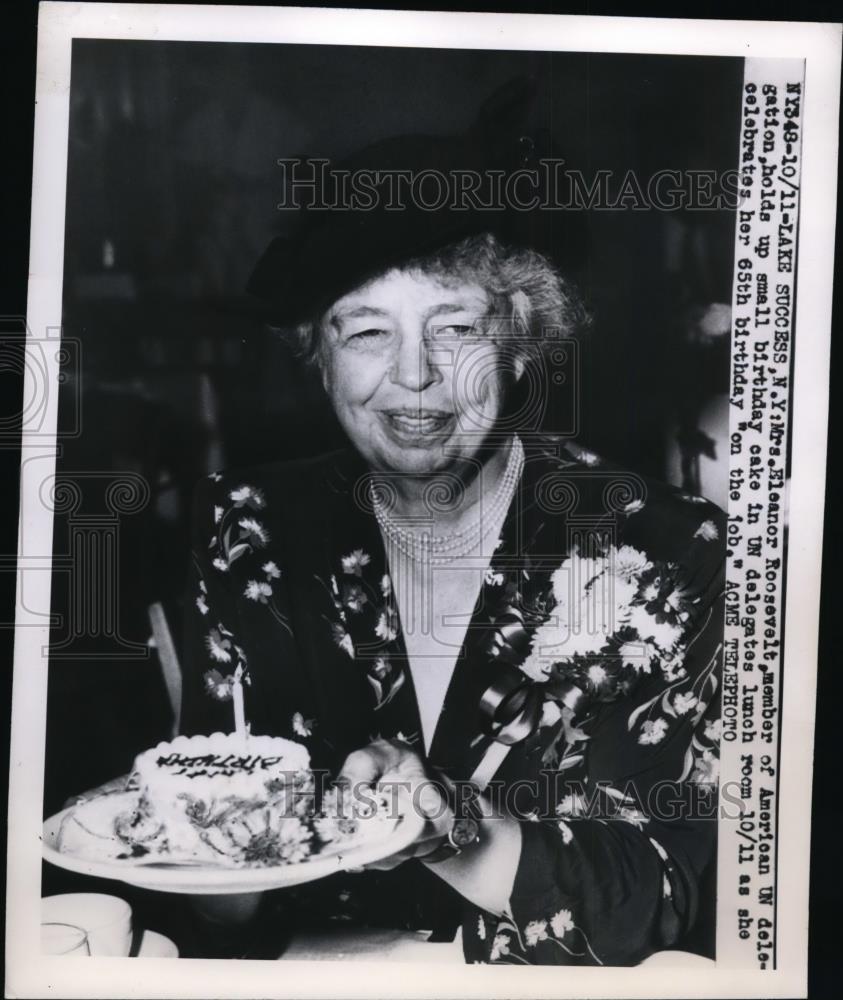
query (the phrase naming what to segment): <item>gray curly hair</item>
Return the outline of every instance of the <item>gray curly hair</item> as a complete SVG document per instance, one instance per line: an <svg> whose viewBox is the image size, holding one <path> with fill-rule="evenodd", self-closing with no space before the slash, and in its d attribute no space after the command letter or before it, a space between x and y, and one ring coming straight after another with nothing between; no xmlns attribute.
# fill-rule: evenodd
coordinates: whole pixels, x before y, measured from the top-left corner
<svg viewBox="0 0 843 1000"><path fill-rule="evenodd" d="M546 257L532 249L507 246L489 232L468 237L432 253L408 259L401 263L400 269L432 276L446 285L468 282L484 288L491 298L486 334L493 337L506 337L509 347L515 347L525 359L539 360L543 354L558 345L559 338L580 338L590 324L590 318L578 292ZM318 363L323 315L301 323L286 332L300 358L310 364Z"/></svg>

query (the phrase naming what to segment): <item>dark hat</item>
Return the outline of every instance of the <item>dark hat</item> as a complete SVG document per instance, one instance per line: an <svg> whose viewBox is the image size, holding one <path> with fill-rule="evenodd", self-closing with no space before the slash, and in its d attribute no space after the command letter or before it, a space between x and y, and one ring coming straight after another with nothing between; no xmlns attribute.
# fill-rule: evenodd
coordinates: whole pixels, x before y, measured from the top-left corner
<svg viewBox="0 0 843 1000"><path fill-rule="evenodd" d="M264 303L270 319L284 326L308 319L360 284L403 262L436 251L472 235L490 232L509 245L531 246L563 264L569 256L570 214L540 207L542 199L529 177L517 177L518 172L537 169L539 158L552 156L547 134L527 130L526 122L537 91L533 78L520 77L506 83L484 103L473 126L460 135L404 135L377 141L333 166L326 160L297 158L287 161L295 220L289 235L275 237L260 259L247 284L247 291Z"/></svg>

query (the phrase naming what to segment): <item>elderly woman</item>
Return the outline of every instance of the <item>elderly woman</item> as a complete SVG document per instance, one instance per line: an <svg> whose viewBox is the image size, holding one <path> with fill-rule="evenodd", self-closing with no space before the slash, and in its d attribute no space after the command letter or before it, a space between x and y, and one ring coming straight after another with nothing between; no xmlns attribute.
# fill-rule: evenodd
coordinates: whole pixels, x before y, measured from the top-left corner
<svg viewBox="0 0 843 1000"><path fill-rule="evenodd" d="M274 301L308 361L314 365L350 446L327 456L211 476L197 489L194 512L194 582L190 597L183 732L231 729L230 678L243 677L251 730L305 742L314 764L347 784L405 781L428 819L416 844L374 867L280 894L303 922L321 911L332 919L431 929L445 941L461 922L466 961L626 965L683 942L696 922L716 849L717 682L722 633L723 516L711 503L606 466L589 453L534 429L546 353L577 333L583 317L574 293L549 260L529 246L504 242L480 213L454 227L411 212L400 218L318 218L283 258L264 257L253 287Z"/></svg>

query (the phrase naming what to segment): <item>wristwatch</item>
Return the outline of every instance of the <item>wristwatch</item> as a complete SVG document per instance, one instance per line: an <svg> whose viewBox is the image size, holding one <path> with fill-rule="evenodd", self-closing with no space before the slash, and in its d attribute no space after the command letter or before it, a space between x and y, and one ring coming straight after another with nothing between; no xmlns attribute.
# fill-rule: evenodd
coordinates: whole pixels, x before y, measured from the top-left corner
<svg viewBox="0 0 843 1000"><path fill-rule="evenodd" d="M437 863L455 857L474 844L479 843L483 813L479 804L479 790L473 785L464 783L460 789L463 794L457 795L456 788L444 784L441 789L454 815L453 823L443 843L427 854L419 858L426 863Z"/></svg>

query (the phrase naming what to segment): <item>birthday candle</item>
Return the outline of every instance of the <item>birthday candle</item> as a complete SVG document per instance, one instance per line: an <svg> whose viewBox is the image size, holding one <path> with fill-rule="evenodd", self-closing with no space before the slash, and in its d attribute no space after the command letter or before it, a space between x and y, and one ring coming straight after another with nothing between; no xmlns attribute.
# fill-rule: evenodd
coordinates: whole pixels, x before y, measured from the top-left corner
<svg viewBox="0 0 843 1000"><path fill-rule="evenodd" d="M232 680L232 698L233 702L235 731L244 741L248 734L245 718L242 678L243 674L242 666L239 664L234 673Z"/></svg>

